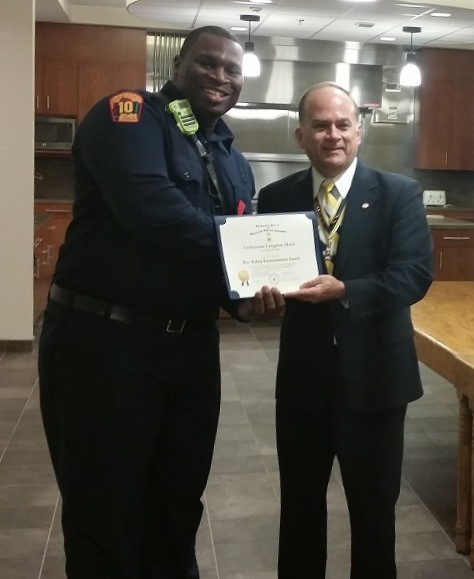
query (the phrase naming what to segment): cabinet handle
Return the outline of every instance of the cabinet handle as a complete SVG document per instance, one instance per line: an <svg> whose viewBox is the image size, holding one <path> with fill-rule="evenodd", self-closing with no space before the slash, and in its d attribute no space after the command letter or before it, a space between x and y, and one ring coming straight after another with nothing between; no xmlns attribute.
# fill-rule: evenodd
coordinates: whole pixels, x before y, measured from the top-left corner
<svg viewBox="0 0 474 579"><path fill-rule="evenodd" d="M46 97L46 106L47 110L50 110L50 97L48 94Z"/></svg>
<svg viewBox="0 0 474 579"><path fill-rule="evenodd" d="M52 244L50 245L48 245L46 250L47 254L47 260L48 266L53 257L53 249L54 245Z"/></svg>
<svg viewBox="0 0 474 579"><path fill-rule="evenodd" d="M40 268L41 262L39 258L36 258L35 261L34 274L34 279L39 279L40 275Z"/></svg>
<svg viewBox="0 0 474 579"><path fill-rule="evenodd" d="M47 249L43 250L42 251L43 259L42 264L47 265L48 265L49 258L49 254Z"/></svg>
<svg viewBox="0 0 474 579"><path fill-rule="evenodd" d="M39 93L38 95L37 93L36 98L36 109L38 110L40 107Z"/></svg>
<svg viewBox="0 0 474 579"><path fill-rule="evenodd" d="M69 209L46 209L46 213L57 214L67 214L71 212L71 210Z"/></svg>
<svg viewBox="0 0 474 579"><path fill-rule="evenodd" d="M469 240L472 238L469 236L443 236L443 240Z"/></svg>
<svg viewBox="0 0 474 579"><path fill-rule="evenodd" d="M445 166L449 165L448 164L448 153L446 150L445 155Z"/></svg>
<svg viewBox="0 0 474 579"><path fill-rule="evenodd" d="M439 256L439 270L441 271L443 267L443 253L444 252L440 251Z"/></svg>

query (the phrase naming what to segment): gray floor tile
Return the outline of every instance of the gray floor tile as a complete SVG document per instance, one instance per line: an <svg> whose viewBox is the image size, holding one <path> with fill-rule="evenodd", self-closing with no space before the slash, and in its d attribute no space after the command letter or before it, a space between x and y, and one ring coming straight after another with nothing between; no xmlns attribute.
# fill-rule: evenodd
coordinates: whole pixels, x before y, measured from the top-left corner
<svg viewBox="0 0 474 579"><path fill-rule="evenodd" d="M251 517L278 513L278 502L272 488L271 483L265 474L246 473L244 474L232 474L216 475L210 478L205 494L212 526L213 519Z"/></svg>
<svg viewBox="0 0 474 579"><path fill-rule="evenodd" d="M197 539L198 558L202 579L276 579L279 503L279 481L274 422L274 385L278 353L279 321L265 324L240 324L232 320L221 320L222 406L213 465L204 498L206 507ZM56 506L58 494L49 460L39 409L35 353L0 355L0 528L0 579L65 579L63 545L59 512ZM401 493L397 506L397 557L399 561L399 579L466 579L473 577L466 558L456 553L452 541L455 516L458 405L454 387L420 363L426 396L409 406L406 424L405 452ZM337 462L328 489L328 567L326 579L350 579L350 528L344 493ZM46 554L40 576L42 558Z"/></svg>
<svg viewBox="0 0 474 579"><path fill-rule="evenodd" d="M396 552L398 561L419 561L439 559L461 558L461 555L457 555L454 549L453 544L443 531L437 529L437 531L410 533L399 533L397 536L397 545Z"/></svg>
<svg viewBox="0 0 474 579"><path fill-rule="evenodd" d="M41 579L66 579L65 568L65 561L63 556L49 556L45 558L44 563L42 570Z"/></svg>
<svg viewBox="0 0 474 579"><path fill-rule="evenodd" d="M243 542L223 543L216 545L216 554L218 565L219 576L223 579L252 579L270 574L273 579L276 568L277 556L276 546L264 541L241 541Z"/></svg>
<svg viewBox="0 0 474 579"><path fill-rule="evenodd" d="M49 529L54 511L54 506L40 506L22 507L17 506L13 507L0 507L0 530L25 529Z"/></svg>
<svg viewBox="0 0 474 579"><path fill-rule="evenodd" d="M403 562L398 565L398 579L472 579L473 575L471 570L467 564L461 557L457 559L438 559L434 561L425 561Z"/></svg>
<svg viewBox="0 0 474 579"><path fill-rule="evenodd" d="M234 517L230 519L217 519L213 520L212 525L213 540L215 545L248 542L264 542L268 544L276 546L278 539L278 531L279 517L277 512L271 515L256 515L242 518Z"/></svg>
<svg viewBox="0 0 474 579"><path fill-rule="evenodd" d="M27 528L19 529L12 528L8 529L0 529L0 569L2 564L1 559L6 558L13 559L22 557L31 558L42 556L45 550L49 532L49 528L41 529Z"/></svg>
<svg viewBox="0 0 474 579"><path fill-rule="evenodd" d="M265 474L266 472L265 463L260 454L254 454L253 455L231 456L227 455L214 458L211 470L211 478L215 475L243 473L254 473Z"/></svg>
<svg viewBox="0 0 474 579"><path fill-rule="evenodd" d="M5 558L0 559L0 575L1 579L37 579L42 559L41 554L36 557L27 557ZM57 579L65 579L65 576Z"/></svg>

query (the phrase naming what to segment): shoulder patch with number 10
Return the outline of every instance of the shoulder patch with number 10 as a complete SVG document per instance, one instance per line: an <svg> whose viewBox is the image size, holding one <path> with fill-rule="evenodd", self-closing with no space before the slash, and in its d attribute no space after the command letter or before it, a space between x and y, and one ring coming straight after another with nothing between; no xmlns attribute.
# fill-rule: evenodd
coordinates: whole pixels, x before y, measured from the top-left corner
<svg viewBox="0 0 474 579"><path fill-rule="evenodd" d="M143 96L137 92L129 91L122 91L112 96L109 101L110 109L113 122L120 123L138 123L140 119L143 103Z"/></svg>

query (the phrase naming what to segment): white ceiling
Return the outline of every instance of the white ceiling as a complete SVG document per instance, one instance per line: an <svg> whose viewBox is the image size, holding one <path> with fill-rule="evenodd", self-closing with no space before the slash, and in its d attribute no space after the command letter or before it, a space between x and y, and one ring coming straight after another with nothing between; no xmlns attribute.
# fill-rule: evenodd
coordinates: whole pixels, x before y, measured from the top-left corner
<svg viewBox="0 0 474 579"><path fill-rule="evenodd" d="M442 0L442 5L431 2L411 2L407 0L381 0L358 2L351 0L275 0L270 4L261 4L253 0L36 0L36 20L99 24L141 26L151 29L185 31L204 25L219 25L229 29L233 26L248 26L240 21L240 14L251 14L260 15L260 23L252 23L252 36L282 36L294 38L406 45L410 44L410 34L402 32L402 26L419 26L423 30L413 36L414 47L427 46L474 49L474 0ZM451 17L434 17L435 12L450 13ZM383 36L395 37L394 41L381 40Z"/></svg>

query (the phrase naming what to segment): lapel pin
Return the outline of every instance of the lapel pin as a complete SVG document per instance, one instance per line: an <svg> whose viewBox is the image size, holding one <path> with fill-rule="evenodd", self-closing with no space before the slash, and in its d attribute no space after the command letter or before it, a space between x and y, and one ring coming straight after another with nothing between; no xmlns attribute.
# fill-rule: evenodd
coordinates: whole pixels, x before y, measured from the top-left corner
<svg viewBox="0 0 474 579"><path fill-rule="evenodd" d="M367 209L369 207L369 203L365 202L362 205L362 209Z"/></svg>

